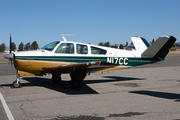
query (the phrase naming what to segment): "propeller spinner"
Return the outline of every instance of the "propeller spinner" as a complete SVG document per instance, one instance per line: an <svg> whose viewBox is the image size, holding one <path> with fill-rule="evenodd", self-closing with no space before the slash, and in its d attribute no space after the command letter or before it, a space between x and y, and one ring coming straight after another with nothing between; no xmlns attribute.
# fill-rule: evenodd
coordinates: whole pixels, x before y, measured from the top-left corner
<svg viewBox="0 0 180 120"><path fill-rule="evenodd" d="M12 53L2 56L7 59L13 60L15 57L16 56Z"/></svg>
<svg viewBox="0 0 180 120"><path fill-rule="evenodd" d="M12 62L15 58L15 54L12 53L12 46L11 33L10 35L10 50L9 54L3 56L4 58L9 59L9 62L10 60L12 65Z"/></svg>

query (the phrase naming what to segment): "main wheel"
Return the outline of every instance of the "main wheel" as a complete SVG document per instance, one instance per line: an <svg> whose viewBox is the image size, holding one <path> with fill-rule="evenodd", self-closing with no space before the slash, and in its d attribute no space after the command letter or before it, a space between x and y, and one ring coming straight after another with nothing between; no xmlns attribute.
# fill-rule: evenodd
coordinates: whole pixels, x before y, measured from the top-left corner
<svg viewBox="0 0 180 120"><path fill-rule="evenodd" d="M86 69L78 71L75 71L71 72L70 75L71 79L70 83L70 87L74 89L77 88L79 88L82 82L86 76L87 74Z"/></svg>
<svg viewBox="0 0 180 120"><path fill-rule="evenodd" d="M18 83L16 79L12 84L13 86L13 88L20 88L21 86L21 84L18 80Z"/></svg>
<svg viewBox="0 0 180 120"><path fill-rule="evenodd" d="M71 80L78 80L83 81L83 80L86 76L87 75L86 70L82 71L74 71L70 73Z"/></svg>
<svg viewBox="0 0 180 120"><path fill-rule="evenodd" d="M80 83L72 80L70 82L70 87L74 89L79 88L81 83L80 81Z"/></svg>
<svg viewBox="0 0 180 120"><path fill-rule="evenodd" d="M53 74L52 77L52 81L55 83L59 83L61 80L61 76L57 74Z"/></svg>

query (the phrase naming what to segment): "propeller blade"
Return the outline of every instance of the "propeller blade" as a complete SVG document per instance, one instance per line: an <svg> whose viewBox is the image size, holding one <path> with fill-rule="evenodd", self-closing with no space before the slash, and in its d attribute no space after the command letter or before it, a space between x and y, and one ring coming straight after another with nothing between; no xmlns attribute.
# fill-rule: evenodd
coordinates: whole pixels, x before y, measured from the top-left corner
<svg viewBox="0 0 180 120"><path fill-rule="evenodd" d="M12 46L11 33L10 35L10 50L9 54L2 56L6 59L9 59L8 65L10 62L12 66L15 59L15 55L16 54L12 53Z"/></svg>
<svg viewBox="0 0 180 120"><path fill-rule="evenodd" d="M13 63L12 65L13 61L12 59L9 59L8 66L10 63L12 67L13 65Z"/></svg>
<svg viewBox="0 0 180 120"><path fill-rule="evenodd" d="M10 54L12 50L12 44L11 37L11 33L10 36Z"/></svg>

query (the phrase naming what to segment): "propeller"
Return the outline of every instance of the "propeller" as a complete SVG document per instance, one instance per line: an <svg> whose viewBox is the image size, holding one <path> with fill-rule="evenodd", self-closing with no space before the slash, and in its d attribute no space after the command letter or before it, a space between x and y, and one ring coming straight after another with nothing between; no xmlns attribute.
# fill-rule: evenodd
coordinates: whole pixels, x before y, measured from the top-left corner
<svg viewBox="0 0 180 120"><path fill-rule="evenodd" d="M4 58L9 59L9 62L11 62L11 66L15 58L15 54L13 53L12 52L12 46L11 33L10 36L10 50L9 54L3 56Z"/></svg>
<svg viewBox="0 0 180 120"><path fill-rule="evenodd" d="M10 54L12 50L12 44L11 37L11 33L10 36Z"/></svg>

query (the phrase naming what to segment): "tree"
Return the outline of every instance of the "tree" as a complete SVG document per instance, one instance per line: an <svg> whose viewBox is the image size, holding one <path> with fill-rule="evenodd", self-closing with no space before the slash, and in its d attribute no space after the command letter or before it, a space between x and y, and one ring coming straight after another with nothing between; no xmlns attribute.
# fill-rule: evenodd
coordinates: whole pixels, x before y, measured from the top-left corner
<svg viewBox="0 0 180 120"><path fill-rule="evenodd" d="M3 42L0 46L0 52L4 52L6 48L5 44Z"/></svg>
<svg viewBox="0 0 180 120"><path fill-rule="evenodd" d="M102 46L103 46L105 45L101 42L97 45Z"/></svg>
<svg viewBox="0 0 180 120"><path fill-rule="evenodd" d="M110 47L110 43L109 42L110 41L106 42L105 41L104 46L109 47Z"/></svg>
<svg viewBox="0 0 180 120"><path fill-rule="evenodd" d="M128 42L125 43L127 44L123 47L127 47L128 46Z"/></svg>
<svg viewBox="0 0 180 120"><path fill-rule="evenodd" d="M124 49L124 47L121 43L119 47L120 49Z"/></svg>
<svg viewBox="0 0 180 120"><path fill-rule="evenodd" d="M172 46L172 47L176 47L176 46L175 42Z"/></svg>
<svg viewBox="0 0 180 120"><path fill-rule="evenodd" d="M132 41L130 45L134 46L134 45Z"/></svg>
<svg viewBox="0 0 180 120"><path fill-rule="evenodd" d="M12 52L13 51L15 51L16 47L16 45L13 41L11 44L12 49L11 47Z"/></svg>
<svg viewBox="0 0 180 120"><path fill-rule="evenodd" d="M30 42L28 43L24 46L24 48L26 51L30 50Z"/></svg>
<svg viewBox="0 0 180 120"><path fill-rule="evenodd" d="M31 45L31 50L37 50L39 48L37 42L35 40Z"/></svg>
<svg viewBox="0 0 180 120"><path fill-rule="evenodd" d="M20 50L18 51L23 51L24 50L24 46L23 42L21 42L18 48Z"/></svg>
<svg viewBox="0 0 180 120"><path fill-rule="evenodd" d="M118 48L118 45L116 44L115 43L114 48Z"/></svg>
<svg viewBox="0 0 180 120"><path fill-rule="evenodd" d="M154 42L154 38L151 42L150 40L150 44L153 44Z"/></svg>
<svg viewBox="0 0 180 120"><path fill-rule="evenodd" d="M175 44L176 47L179 47L180 45L177 41Z"/></svg>

